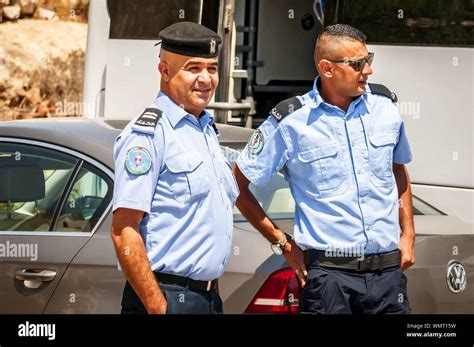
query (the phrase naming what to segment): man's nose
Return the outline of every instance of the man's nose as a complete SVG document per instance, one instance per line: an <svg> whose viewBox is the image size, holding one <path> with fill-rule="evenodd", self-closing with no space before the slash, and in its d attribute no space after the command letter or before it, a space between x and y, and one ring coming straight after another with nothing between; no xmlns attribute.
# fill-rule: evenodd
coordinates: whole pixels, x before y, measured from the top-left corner
<svg viewBox="0 0 474 347"><path fill-rule="evenodd" d="M201 72L198 77L198 81L202 83L206 83L207 84L211 82L211 78L209 73L207 69L205 69L205 68L201 70Z"/></svg>
<svg viewBox="0 0 474 347"><path fill-rule="evenodd" d="M366 75L370 75L374 72L373 71L371 67L367 62L364 66L363 71L362 69L362 74Z"/></svg>

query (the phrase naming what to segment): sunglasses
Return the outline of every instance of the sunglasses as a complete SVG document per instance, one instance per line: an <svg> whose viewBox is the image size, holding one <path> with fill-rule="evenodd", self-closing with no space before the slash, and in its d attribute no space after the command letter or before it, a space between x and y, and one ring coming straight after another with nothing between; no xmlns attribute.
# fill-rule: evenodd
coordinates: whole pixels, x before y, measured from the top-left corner
<svg viewBox="0 0 474 347"><path fill-rule="evenodd" d="M327 60L334 63L342 63L350 65L355 71L362 71L366 63L370 66L371 66L374 57L374 53L370 53L365 57L357 59L325 59Z"/></svg>

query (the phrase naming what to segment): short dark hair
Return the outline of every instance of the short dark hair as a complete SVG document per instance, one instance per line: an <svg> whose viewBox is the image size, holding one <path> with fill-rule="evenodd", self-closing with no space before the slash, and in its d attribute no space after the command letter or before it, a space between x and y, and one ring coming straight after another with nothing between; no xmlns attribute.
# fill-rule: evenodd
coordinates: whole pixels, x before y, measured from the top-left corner
<svg viewBox="0 0 474 347"><path fill-rule="evenodd" d="M363 32L358 29L351 26L347 24L333 24L335 25L330 25L324 28L319 34L318 39L324 36L331 36L341 38L345 38L354 40L359 41L365 44L367 38Z"/></svg>

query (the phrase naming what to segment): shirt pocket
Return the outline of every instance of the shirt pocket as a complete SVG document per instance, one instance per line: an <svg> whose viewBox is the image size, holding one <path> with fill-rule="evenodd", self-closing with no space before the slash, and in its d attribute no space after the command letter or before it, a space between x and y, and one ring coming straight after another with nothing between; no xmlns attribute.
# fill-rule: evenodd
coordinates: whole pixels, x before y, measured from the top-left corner
<svg viewBox="0 0 474 347"><path fill-rule="evenodd" d="M348 181L347 174L344 163L343 153L337 144L329 144L329 145L314 147L307 147L301 150L298 154L298 160L302 163L303 169L303 173L317 189L319 193L322 197L327 197L341 194L348 189L341 190L341 188L348 188L348 185L342 184Z"/></svg>
<svg viewBox="0 0 474 347"><path fill-rule="evenodd" d="M394 184L394 180L392 167L393 163L393 154L395 146L397 142L397 133L393 132L383 132L385 133L368 134L370 144L369 149L369 161L371 173L371 179L374 184L378 186L390 186Z"/></svg>
<svg viewBox="0 0 474 347"><path fill-rule="evenodd" d="M202 157L197 152L184 152L170 158L165 161L165 164L169 172L169 181L170 187L173 192L175 199L182 204L190 203L207 196L210 191L210 187L206 173Z"/></svg>

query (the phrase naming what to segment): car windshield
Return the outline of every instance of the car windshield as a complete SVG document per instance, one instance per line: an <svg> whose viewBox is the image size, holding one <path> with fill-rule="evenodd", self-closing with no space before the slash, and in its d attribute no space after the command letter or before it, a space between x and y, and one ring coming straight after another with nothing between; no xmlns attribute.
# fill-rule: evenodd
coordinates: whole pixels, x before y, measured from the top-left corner
<svg viewBox="0 0 474 347"><path fill-rule="evenodd" d="M291 194L290 188L288 183L285 179L283 174L279 171L270 181L265 187L257 187L251 183L249 188L267 215L273 220L290 219L294 219L295 207L295 202ZM414 196L413 197L414 215L441 215L444 214L427 203ZM233 165L239 156L240 151L226 146L221 146L222 151L227 160ZM236 206L234 207L233 214L235 222L247 221Z"/></svg>

